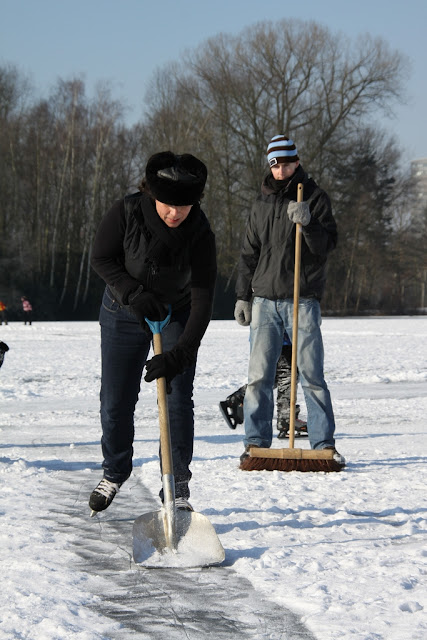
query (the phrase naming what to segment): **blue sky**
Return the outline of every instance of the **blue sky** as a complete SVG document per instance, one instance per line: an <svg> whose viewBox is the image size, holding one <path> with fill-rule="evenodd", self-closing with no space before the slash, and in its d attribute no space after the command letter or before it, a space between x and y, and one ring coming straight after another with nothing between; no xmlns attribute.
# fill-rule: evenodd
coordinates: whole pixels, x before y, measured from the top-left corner
<svg viewBox="0 0 427 640"><path fill-rule="evenodd" d="M127 120L130 125L140 119L144 111L144 93L156 68L179 58L186 49L194 49L208 38L221 33L237 34L247 27L259 21L287 18L310 19L325 25L334 33L340 32L351 38L367 33L384 38L391 47L405 53L412 61L412 71L407 83L408 105L396 109L396 118L382 122L402 145L402 159L407 160L427 156L427 2L423 0L364 0L348 3L343 0L306 0L302 2L282 2L276 0L141 0L8 0L0 0L0 64L12 63L29 76L40 95L46 97L58 78L66 80L78 75L84 78L89 96L98 80L111 81L114 96L126 102L129 107Z"/></svg>

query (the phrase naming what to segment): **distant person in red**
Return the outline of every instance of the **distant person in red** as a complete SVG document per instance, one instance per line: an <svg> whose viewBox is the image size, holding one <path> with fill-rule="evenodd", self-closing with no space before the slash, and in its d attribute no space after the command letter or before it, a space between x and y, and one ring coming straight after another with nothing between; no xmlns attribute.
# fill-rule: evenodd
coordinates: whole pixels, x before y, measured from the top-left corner
<svg viewBox="0 0 427 640"><path fill-rule="evenodd" d="M2 300L0 300L0 325L4 322L5 326L6 325L8 324L7 320L6 311L7 307L6 306Z"/></svg>
<svg viewBox="0 0 427 640"><path fill-rule="evenodd" d="M23 308L24 316L24 324L26 325L28 321L29 326L30 325L32 324L32 306L28 299L24 296L22 296L21 299Z"/></svg>

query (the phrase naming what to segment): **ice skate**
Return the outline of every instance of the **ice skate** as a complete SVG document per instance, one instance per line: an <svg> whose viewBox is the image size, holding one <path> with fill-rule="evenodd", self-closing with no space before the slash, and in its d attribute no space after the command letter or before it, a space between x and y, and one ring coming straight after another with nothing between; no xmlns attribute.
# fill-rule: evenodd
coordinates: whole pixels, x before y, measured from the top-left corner
<svg viewBox="0 0 427 640"><path fill-rule="evenodd" d="M91 518L97 513L108 508L120 488L121 484L108 481L105 477L104 477L90 495L89 504L91 510Z"/></svg>
<svg viewBox="0 0 427 640"><path fill-rule="evenodd" d="M221 401L219 404L221 412L228 425L231 429L235 429L238 424L243 424L244 419L243 414L243 402L246 389L246 385L244 385L235 392L227 397L225 401Z"/></svg>

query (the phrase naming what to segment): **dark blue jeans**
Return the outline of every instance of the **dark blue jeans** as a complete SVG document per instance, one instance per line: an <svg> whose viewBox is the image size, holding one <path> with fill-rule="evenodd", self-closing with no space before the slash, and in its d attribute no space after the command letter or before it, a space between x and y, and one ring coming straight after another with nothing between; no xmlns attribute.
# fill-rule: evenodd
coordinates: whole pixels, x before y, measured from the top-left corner
<svg viewBox="0 0 427 640"><path fill-rule="evenodd" d="M134 431L134 413L140 390L142 374L150 348L152 335L142 330L137 319L118 304L107 287L104 293L100 312L102 371L101 391L100 395L101 403L102 445L104 477L113 482L122 483L130 476L132 469ZM191 477L189 466L192 459L194 435L194 424L193 383L196 364L171 380L172 391L168 396L168 402L175 484L176 497L189 497L188 483ZM189 309L172 316L170 323L162 331L163 351L170 350L177 342L184 329L189 313Z"/></svg>

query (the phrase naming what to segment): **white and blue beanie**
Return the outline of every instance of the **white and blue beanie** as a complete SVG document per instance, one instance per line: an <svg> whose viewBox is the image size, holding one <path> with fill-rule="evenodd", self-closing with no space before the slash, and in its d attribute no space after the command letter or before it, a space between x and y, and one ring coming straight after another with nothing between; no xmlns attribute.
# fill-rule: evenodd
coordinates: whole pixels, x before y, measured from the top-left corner
<svg viewBox="0 0 427 640"><path fill-rule="evenodd" d="M299 158L296 147L293 141L285 136L281 134L273 137L270 142L267 149L267 158L270 167L280 163L291 163L296 162Z"/></svg>

